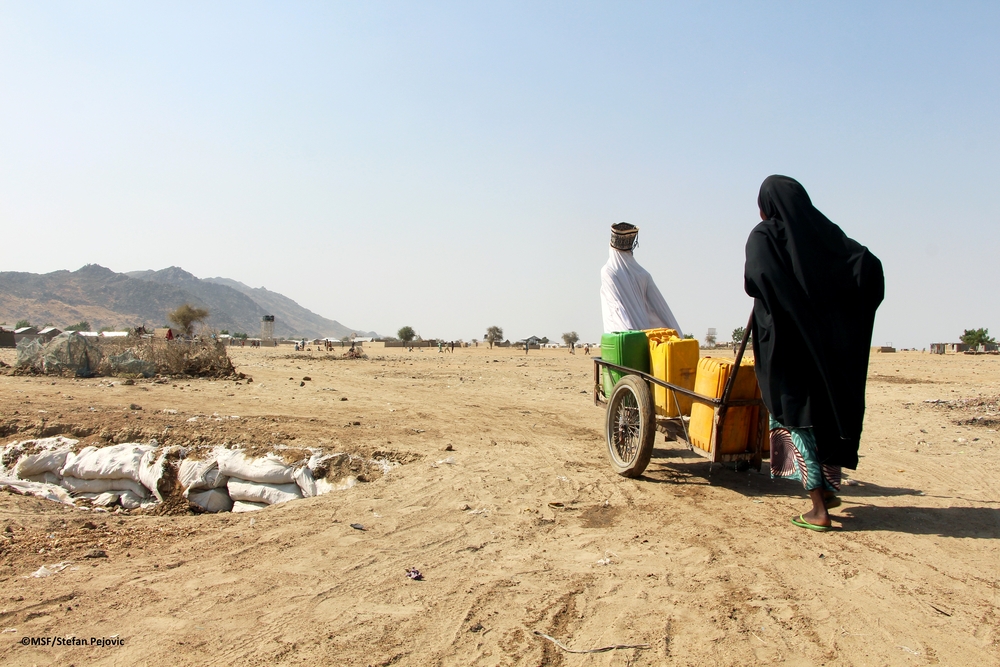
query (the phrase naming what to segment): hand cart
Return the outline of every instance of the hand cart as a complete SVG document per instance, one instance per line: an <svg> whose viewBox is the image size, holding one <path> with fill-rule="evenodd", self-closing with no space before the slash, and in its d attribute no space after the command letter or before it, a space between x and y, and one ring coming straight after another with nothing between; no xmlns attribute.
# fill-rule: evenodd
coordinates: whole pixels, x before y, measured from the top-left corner
<svg viewBox="0 0 1000 667"><path fill-rule="evenodd" d="M735 365L724 387L721 398L709 397L654 377L647 373L594 358L594 405L607 404L605 426L605 432L609 458L613 469L622 476L634 478L641 475L650 461L656 430L665 433L668 440L675 439L687 445L690 449L714 462L745 464L759 470L763 456L765 438L769 438L767 410L761 398L745 399L730 398L751 332L753 320L752 313L736 355ZM713 407L714 412L710 446L708 451L692 446L688 432L689 416L666 417L655 414L651 385L662 387L673 393L674 405L679 394ZM745 452L722 454L720 445L727 422L726 417L730 407L759 406L755 435L749 439L749 444ZM612 390L610 397L605 395L601 378L603 368L613 369L623 374Z"/></svg>

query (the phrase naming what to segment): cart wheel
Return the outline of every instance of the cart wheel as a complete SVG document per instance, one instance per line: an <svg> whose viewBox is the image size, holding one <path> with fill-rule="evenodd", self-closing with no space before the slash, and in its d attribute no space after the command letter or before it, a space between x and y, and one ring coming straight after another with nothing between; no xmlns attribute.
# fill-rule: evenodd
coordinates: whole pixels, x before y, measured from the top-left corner
<svg viewBox="0 0 1000 667"><path fill-rule="evenodd" d="M652 397L648 387L644 381L635 375L624 376L615 386L608 403L606 418L606 438L611 466L620 475L632 478L640 476L648 465L652 452L655 433L654 410Z"/></svg>

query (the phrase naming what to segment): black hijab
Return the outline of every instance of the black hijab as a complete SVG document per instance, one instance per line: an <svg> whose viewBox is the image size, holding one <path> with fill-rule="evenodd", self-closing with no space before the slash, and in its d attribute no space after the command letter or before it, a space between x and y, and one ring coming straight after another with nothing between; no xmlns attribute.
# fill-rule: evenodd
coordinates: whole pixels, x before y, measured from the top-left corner
<svg viewBox="0 0 1000 667"><path fill-rule="evenodd" d="M774 174L763 181L757 203L766 219L754 228L746 244L745 290L754 300L753 344L756 372L764 402L775 419L786 427L813 427L822 463L855 469L858 461L858 450L864 414L867 370L875 312L884 295L882 264L868 249L851 239L814 207L803 186L791 178Z"/></svg>

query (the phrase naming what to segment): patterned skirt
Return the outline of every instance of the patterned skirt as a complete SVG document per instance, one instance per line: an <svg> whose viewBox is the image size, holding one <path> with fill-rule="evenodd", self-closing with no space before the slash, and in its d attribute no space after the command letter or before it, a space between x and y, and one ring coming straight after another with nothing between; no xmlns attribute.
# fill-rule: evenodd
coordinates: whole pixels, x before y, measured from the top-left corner
<svg viewBox="0 0 1000 667"><path fill-rule="evenodd" d="M789 428L782 425L770 416L770 465L772 478L783 478L799 480L807 491L821 488L827 491L839 491L841 482L841 467L822 464L818 457L818 450L812 428Z"/></svg>

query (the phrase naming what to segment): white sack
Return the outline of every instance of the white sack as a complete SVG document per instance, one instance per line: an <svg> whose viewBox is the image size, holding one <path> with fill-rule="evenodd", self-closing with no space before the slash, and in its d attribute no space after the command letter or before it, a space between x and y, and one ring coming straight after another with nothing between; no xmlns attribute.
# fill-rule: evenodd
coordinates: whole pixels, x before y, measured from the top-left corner
<svg viewBox="0 0 1000 667"><path fill-rule="evenodd" d="M0 488L9 488L20 494L33 496L74 506L74 502L72 498L66 490L58 486L6 477L0 479Z"/></svg>
<svg viewBox="0 0 1000 667"><path fill-rule="evenodd" d="M119 498L121 504L124 509L138 509L142 504L143 498L128 490L123 490Z"/></svg>
<svg viewBox="0 0 1000 667"><path fill-rule="evenodd" d="M93 505L104 507L108 507L117 503L120 496L119 492L111 491L99 494L93 500Z"/></svg>
<svg viewBox="0 0 1000 667"><path fill-rule="evenodd" d="M280 457L269 453L265 457L251 460L240 450L219 450L217 456L218 466L221 474L227 476L260 483L273 484L287 484L293 482L293 468L285 464Z"/></svg>
<svg viewBox="0 0 1000 667"><path fill-rule="evenodd" d="M300 490L303 497L307 498L317 496L316 485L312 472L308 466L303 466L294 470L293 474L293 478Z"/></svg>
<svg viewBox="0 0 1000 667"><path fill-rule="evenodd" d="M348 476L339 483L335 484L325 479L315 480L316 495L322 495L334 491L341 491L349 489L357 484L357 478L353 476Z"/></svg>
<svg viewBox="0 0 1000 667"><path fill-rule="evenodd" d="M231 477L227 485L230 497L235 501L243 501L271 505L302 498L301 492L297 484L293 483L285 484L266 484L253 482Z"/></svg>
<svg viewBox="0 0 1000 667"><path fill-rule="evenodd" d="M35 482L48 484L61 485L62 477L53 472L45 472L41 474L22 477L22 479Z"/></svg>
<svg viewBox="0 0 1000 667"><path fill-rule="evenodd" d="M178 477L181 487L185 490L199 490L220 488L226 486L228 478L219 471L217 459L199 460L185 459L180 462Z"/></svg>
<svg viewBox="0 0 1000 667"><path fill-rule="evenodd" d="M165 449L160 451L158 456L156 451L147 451L143 456L139 465L139 479L143 486L147 488L158 501L162 502L163 498L158 488L159 482L163 475L166 464L166 456L167 450Z"/></svg>
<svg viewBox="0 0 1000 667"><path fill-rule="evenodd" d="M67 456L71 451L71 447L79 441L61 437L52 437L15 443L23 449L33 446L37 453L20 456L14 469L14 475L22 479L28 479L32 477L42 475L47 472L57 473L64 467Z"/></svg>
<svg viewBox="0 0 1000 667"><path fill-rule="evenodd" d="M129 479L101 479L89 480L70 477L63 477L61 486L74 494L87 493L100 494L111 491L128 491L143 499L150 495L144 486Z"/></svg>
<svg viewBox="0 0 1000 667"><path fill-rule="evenodd" d="M207 512L224 512L233 510L233 501L225 489L211 489L204 491L197 491L188 493L187 497L189 501Z"/></svg>
<svg viewBox="0 0 1000 667"><path fill-rule="evenodd" d="M605 333L662 328L675 329L682 338L683 333L665 300L648 272L640 266L631 253L610 248L610 258L601 271L601 289L602 313Z"/></svg>
<svg viewBox="0 0 1000 667"><path fill-rule="evenodd" d="M238 513L256 511L266 508L266 504L242 501L234 501L232 509L232 513Z"/></svg>
<svg viewBox="0 0 1000 667"><path fill-rule="evenodd" d="M142 456L156 448L154 446L130 443L99 448L91 446L85 448L78 453L68 455L66 464L61 473L64 477L68 476L83 479L130 479L141 483L139 472Z"/></svg>

